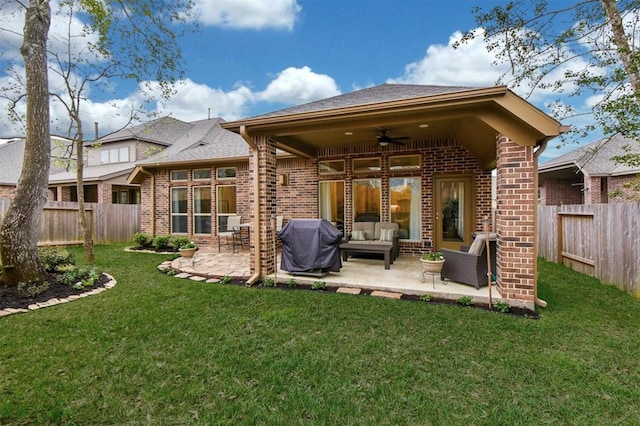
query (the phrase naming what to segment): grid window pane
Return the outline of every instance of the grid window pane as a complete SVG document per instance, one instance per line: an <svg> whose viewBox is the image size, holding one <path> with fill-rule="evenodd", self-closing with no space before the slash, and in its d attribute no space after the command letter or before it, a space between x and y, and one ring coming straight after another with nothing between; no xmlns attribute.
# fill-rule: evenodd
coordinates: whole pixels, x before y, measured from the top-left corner
<svg viewBox="0 0 640 426"><path fill-rule="evenodd" d="M181 215L179 216L173 216L172 219L172 232L175 233L187 233L188 231L187 215Z"/></svg>
<svg viewBox="0 0 640 426"><path fill-rule="evenodd" d="M128 162L129 160L129 151L128 147L121 147L123 148L119 148L119 162Z"/></svg>
<svg viewBox="0 0 640 426"><path fill-rule="evenodd" d="M187 214L187 188L172 188L172 214L181 213Z"/></svg>
<svg viewBox="0 0 640 426"><path fill-rule="evenodd" d="M375 221L380 221L381 191L381 179L365 179L363 180L353 180L353 209L354 219L356 222Z"/></svg>
<svg viewBox="0 0 640 426"><path fill-rule="evenodd" d="M193 171L193 179L210 179L211 177L211 169L198 169Z"/></svg>

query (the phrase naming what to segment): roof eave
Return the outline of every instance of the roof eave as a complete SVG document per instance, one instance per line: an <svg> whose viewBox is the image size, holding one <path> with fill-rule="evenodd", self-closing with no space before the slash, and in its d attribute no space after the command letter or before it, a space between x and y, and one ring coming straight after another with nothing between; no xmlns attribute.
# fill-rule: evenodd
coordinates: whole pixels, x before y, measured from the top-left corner
<svg viewBox="0 0 640 426"><path fill-rule="evenodd" d="M219 123L222 128L238 133L242 125L255 131L266 130L273 126L277 126L284 122L291 124L298 122L320 120L332 120L357 115L371 115L381 113L390 110L399 110L421 106L456 103L463 103L498 96L502 96L509 92L507 86L498 86L489 88L473 89L443 94L426 96L414 98L363 104L354 106L336 108L317 111L251 118L242 120Z"/></svg>

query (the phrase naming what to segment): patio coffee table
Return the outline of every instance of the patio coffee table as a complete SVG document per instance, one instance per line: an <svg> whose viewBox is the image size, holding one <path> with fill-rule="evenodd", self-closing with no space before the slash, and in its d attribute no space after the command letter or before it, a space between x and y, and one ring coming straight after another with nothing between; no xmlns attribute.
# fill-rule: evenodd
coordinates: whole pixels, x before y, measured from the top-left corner
<svg viewBox="0 0 640 426"><path fill-rule="evenodd" d="M393 247L392 245L363 244L352 243L344 243L339 246L342 254L343 261L347 261L350 255L359 254L384 254L385 269L390 269L390 266L393 262L391 254Z"/></svg>

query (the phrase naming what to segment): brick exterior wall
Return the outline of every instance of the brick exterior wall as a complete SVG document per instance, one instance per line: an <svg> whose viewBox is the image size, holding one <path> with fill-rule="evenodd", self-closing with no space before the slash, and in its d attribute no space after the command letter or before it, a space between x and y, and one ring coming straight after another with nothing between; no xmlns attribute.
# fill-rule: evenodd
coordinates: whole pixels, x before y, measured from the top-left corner
<svg viewBox="0 0 640 426"><path fill-rule="evenodd" d="M617 176L609 177L607 186L608 192L608 203L628 203L640 201L640 174L636 175ZM633 190L634 186L639 189Z"/></svg>
<svg viewBox="0 0 640 426"><path fill-rule="evenodd" d="M0 185L0 198L8 198L13 199L15 195L16 186L4 185Z"/></svg>
<svg viewBox="0 0 640 426"><path fill-rule="evenodd" d="M540 204L545 205L597 204L602 203L620 203L637 202L640 197L640 193L626 186L632 185L635 178L638 183L640 178L638 178L633 175L625 175L627 176L593 177L585 176L583 180L577 180L573 181L565 180L547 180L540 186Z"/></svg>
<svg viewBox="0 0 640 426"><path fill-rule="evenodd" d="M186 167L154 170L155 188L155 212L151 202L152 177L148 176L141 182L141 230L153 236L162 235L185 235L198 244L209 246L217 246L217 186L222 185L236 185L237 214L241 215L244 222L250 220L252 194L248 190L249 186L249 163L231 163L212 166ZM193 187L211 187L212 212L211 217L212 233L206 235L193 233ZM171 228L171 188L187 188L187 234L173 234ZM216 167L235 167L238 175L234 178L216 179ZM211 169L211 179L193 179L193 169ZM170 181L171 171L182 170L186 170L189 178L185 181Z"/></svg>
<svg viewBox="0 0 640 426"><path fill-rule="evenodd" d="M540 188L540 204L545 205L560 205L583 204L583 185L572 185L572 183L583 183L579 180L574 182L563 180L546 180Z"/></svg>
<svg viewBox="0 0 640 426"><path fill-rule="evenodd" d="M498 234L497 254L498 288L503 297L515 300L533 309L535 303L536 269L535 247L536 241L535 231L537 202L536 198L537 190L535 186L537 169L532 147L522 147L502 136L498 141L496 230Z"/></svg>

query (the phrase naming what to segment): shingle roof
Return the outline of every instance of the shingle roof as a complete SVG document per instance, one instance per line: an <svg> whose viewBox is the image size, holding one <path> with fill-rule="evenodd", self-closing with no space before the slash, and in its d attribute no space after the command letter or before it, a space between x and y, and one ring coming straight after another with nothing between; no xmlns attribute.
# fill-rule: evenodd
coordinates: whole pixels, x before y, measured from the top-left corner
<svg viewBox="0 0 640 426"><path fill-rule="evenodd" d="M193 123L187 123L169 116L165 116L152 121L129 127L122 129L92 141L87 142L88 145L99 143L106 143L133 139L150 142L162 145L169 146L186 133L193 127Z"/></svg>
<svg viewBox="0 0 640 426"><path fill-rule="evenodd" d="M544 163L539 166L539 172L553 171L561 169L577 167L586 175L593 176L634 174L640 172L639 168L616 163L612 158L617 155L623 155L627 153L635 153L640 154L640 143L634 140L626 138L618 133L610 138L603 138Z"/></svg>
<svg viewBox="0 0 640 426"><path fill-rule="evenodd" d="M16 185L19 179L21 174L24 156L25 142L25 138L13 138L0 145L0 184L5 185ZM70 142L59 136L51 136L51 157L50 174L56 173L64 170L56 165L55 159L62 160L67 159L68 155L64 146Z"/></svg>
<svg viewBox="0 0 640 426"><path fill-rule="evenodd" d="M0 145L0 184L5 185L16 185L20 177L24 155L24 140L20 139L14 139Z"/></svg>
<svg viewBox="0 0 640 426"><path fill-rule="evenodd" d="M134 167L133 163L115 163L113 164L107 164L96 166L89 166L84 168L83 173L83 179L85 182L98 181L108 179L119 176L126 175L132 171ZM74 169L50 175L49 182L52 184L68 183L69 182L77 182L77 173L74 167Z"/></svg>
<svg viewBox="0 0 640 426"><path fill-rule="evenodd" d="M197 160L248 157L250 152L249 147L240 135L221 128L219 124L225 120L218 118L197 121L190 123L192 127L169 147L149 159L136 163L142 165L192 161Z"/></svg>
<svg viewBox="0 0 640 426"><path fill-rule="evenodd" d="M280 116L301 113L315 112L347 107L399 100L411 99L465 91L477 89L477 87L453 86L417 85L395 84L388 84L384 84L340 95L333 97L264 114L251 118Z"/></svg>

